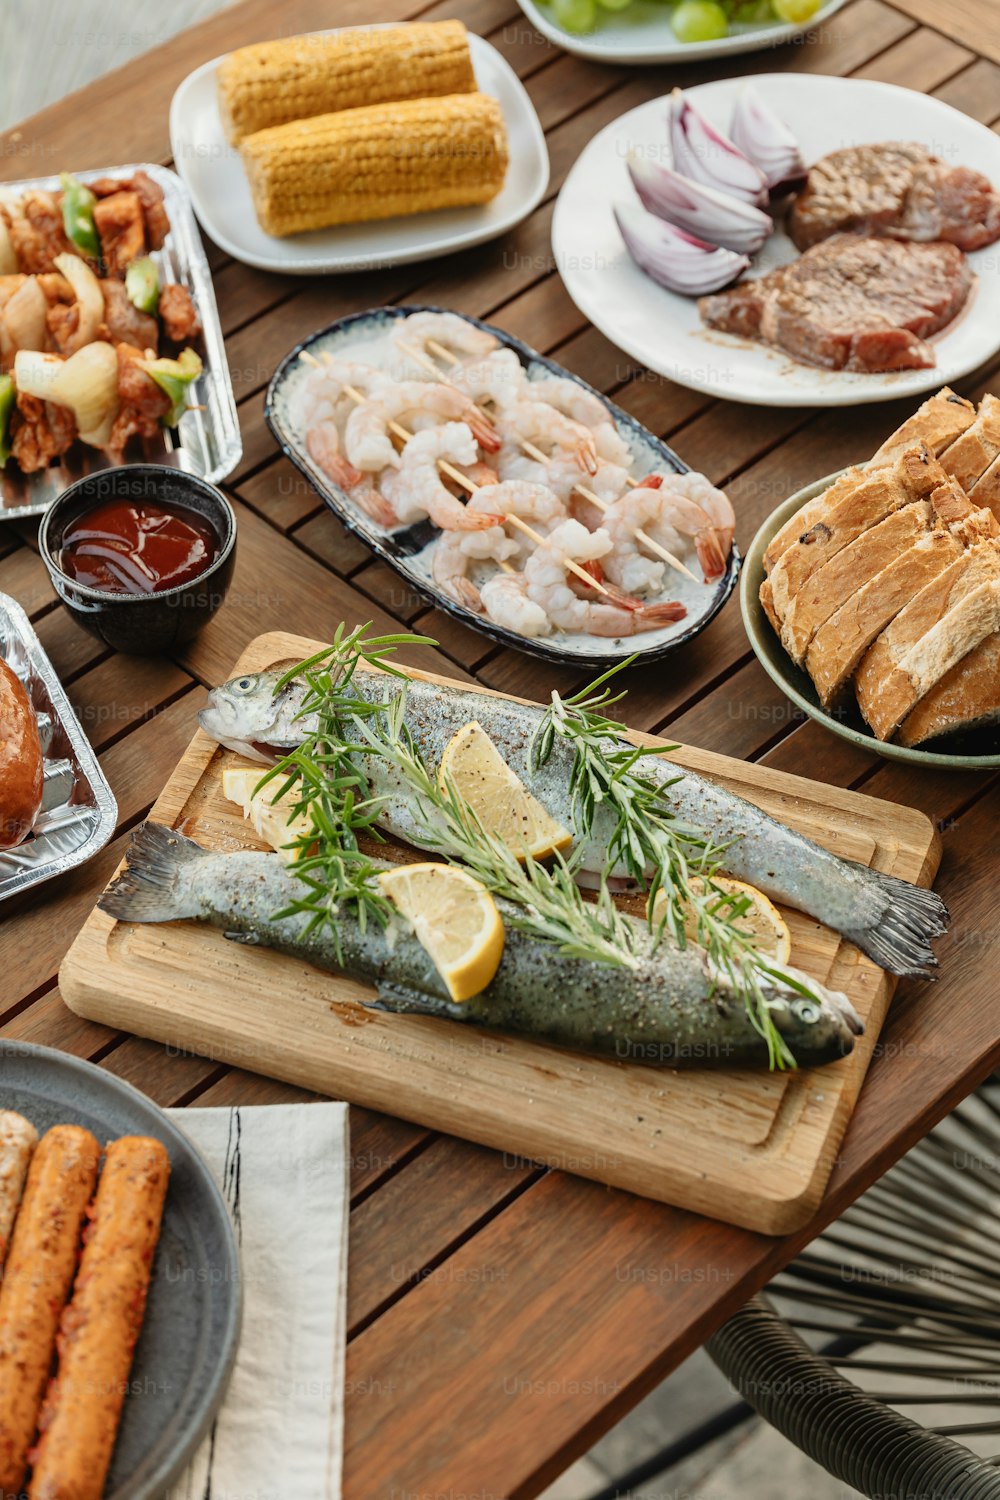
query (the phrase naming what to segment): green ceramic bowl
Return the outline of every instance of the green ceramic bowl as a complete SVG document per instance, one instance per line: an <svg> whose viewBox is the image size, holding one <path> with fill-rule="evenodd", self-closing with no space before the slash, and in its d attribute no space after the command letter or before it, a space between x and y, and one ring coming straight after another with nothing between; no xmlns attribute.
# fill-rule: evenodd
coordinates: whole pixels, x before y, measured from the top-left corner
<svg viewBox="0 0 1000 1500"><path fill-rule="evenodd" d="M740 582L740 603L744 625L755 654L770 677L804 713L836 735L884 758L918 765L970 769L1000 768L1000 725L959 736L928 742L933 748L909 748L875 739L854 704L835 714L822 709L810 678L793 663L775 634L759 601L759 590L764 577L763 557L769 543L782 526L808 501L824 491L839 475L833 474L791 496L771 514L758 531L745 557Z"/></svg>

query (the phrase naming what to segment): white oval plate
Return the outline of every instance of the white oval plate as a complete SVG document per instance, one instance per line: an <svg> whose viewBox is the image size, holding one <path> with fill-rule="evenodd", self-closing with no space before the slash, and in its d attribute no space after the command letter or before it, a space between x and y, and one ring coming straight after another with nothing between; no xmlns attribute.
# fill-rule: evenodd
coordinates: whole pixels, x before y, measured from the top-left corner
<svg viewBox="0 0 1000 1500"><path fill-rule="evenodd" d="M552 228L553 249L560 273L575 304L614 343L652 370L691 388L732 400L770 406L841 406L911 397L938 388L977 368L1000 348L1000 245L986 247L968 257L978 280L961 315L931 340L938 362L932 369L870 374L831 372L794 361L782 351L706 328L700 321L696 300L671 293L648 278L628 257L611 212L615 199L635 200L624 158L631 147L669 160L663 98L641 105L610 124L588 144L571 171L557 201ZM820 75L773 74L717 81L691 88L687 94L716 126L727 129L736 95L745 82L752 82L796 134L808 163L846 145L892 140L918 141L948 162L976 168L1000 186L1000 136L938 100L890 84ZM766 271L797 257L790 239L779 229L758 256L751 275Z"/></svg>
<svg viewBox="0 0 1000 1500"><path fill-rule="evenodd" d="M504 114L510 146L510 164L502 191L489 204L314 231L283 239L267 235L258 224L238 150L227 142L217 104L215 73L221 57L204 64L183 80L172 98L169 123L174 165L188 187L199 222L218 246L239 261L261 269L294 274L345 272L385 267L436 257L490 240L514 227L538 205L549 182L549 160L542 127L525 89L507 62L486 40L469 33L469 43L479 90L497 99Z"/></svg>
<svg viewBox="0 0 1000 1500"><path fill-rule="evenodd" d="M691 62L763 49L815 31L845 5L847 0L829 0L809 21L802 23L736 24L731 34L722 39L695 43L681 43L673 33L668 10L662 0L635 0L625 12L605 12L593 34L577 35L565 31L554 22L550 5L536 4L534 0L518 0L521 10L548 39L565 50L585 58L621 64L639 64L668 61Z"/></svg>

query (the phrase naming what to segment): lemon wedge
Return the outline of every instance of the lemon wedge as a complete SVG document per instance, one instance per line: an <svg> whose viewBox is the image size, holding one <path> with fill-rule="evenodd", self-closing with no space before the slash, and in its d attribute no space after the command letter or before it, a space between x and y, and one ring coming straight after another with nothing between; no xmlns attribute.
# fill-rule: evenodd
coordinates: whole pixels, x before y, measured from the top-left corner
<svg viewBox="0 0 1000 1500"><path fill-rule="evenodd" d="M504 927L491 894L480 882L465 872L440 863L427 862L399 866L377 877L383 893L411 921L416 936L429 955L447 987L452 1000L460 1002L479 994L492 980L500 964L504 945Z"/></svg>
<svg viewBox="0 0 1000 1500"><path fill-rule="evenodd" d="M713 884L726 894L747 898L750 903L744 913L736 919L735 925L748 934L762 955L782 965L787 964L791 954L791 941L789 928L782 915L766 895L755 887L731 878L714 876ZM690 940L697 942L697 921L693 911L686 916L685 930ZM657 895L654 905L654 919L661 917L667 898L662 889ZM691 884L699 892L704 886L699 877L693 877ZM726 914L727 908L722 908L722 915Z"/></svg>
<svg viewBox="0 0 1000 1500"><path fill-rule="evenodd" d="M501 839L521 860L527 856L541 859L568 848L572 841L572 834L553 818L505 762L497 748L479 723L471 720L454 735L445 748L438 774L439 787L444 791L448 782L472 809L486 831Z"/></svg>
<svg viewBox="0 0 1000 1500"><path fill-rule="evenodd" d="M312 822L305 813L291 814L296 798L293 790L284 800L277 798L283 783L277 778L255 795L254 789L264 773L254 769L231 767L223 770L222 787L224 796L241 807L244 815L259 837L274 848L286 864L292 864L301 856L302 846L290 849L282 847L304 834L312 832Z"/></svg>

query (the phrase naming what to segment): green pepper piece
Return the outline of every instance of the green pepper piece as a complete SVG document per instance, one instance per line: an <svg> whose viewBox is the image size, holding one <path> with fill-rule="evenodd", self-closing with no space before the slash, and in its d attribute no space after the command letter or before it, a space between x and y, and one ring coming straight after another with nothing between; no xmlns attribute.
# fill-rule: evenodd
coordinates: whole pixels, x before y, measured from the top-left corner
<svg viewBox="0 0 1000 1500"><path fill-rule="evenodd" d="M96 261L101 259L101 246L94 218L95 194L70 173L61 173L60 179L63 188L62 205L63 224L67 238L88 257Z"/></svg>
<svg viewBox="0 0 1000 1500"><path fill-rule="evenodd" d="M15 406L16 392L13 380L10 375L0 375L0 468L4 467L11 453L10 438L10 421Z"/></svg>
<svg viewBox="0 0 1000 1500"><path fill-rule="evenodd" d="M157 311L160 291L157 266L151 257L145 256L131 262L126 269L125 282L127 295L134 306L142 312L155 315Z"/></svg>
<svg viewBox="0 0 1000 1500"><path fill-rule="evenodd" d="M175 428L187 405L187 390L191 383L199 377L203 368L201 359L193 349L186 347L176 359L160 358L138 362L140 366L168 396L171 402L171 409L163 419L164 425Z"/></svg>

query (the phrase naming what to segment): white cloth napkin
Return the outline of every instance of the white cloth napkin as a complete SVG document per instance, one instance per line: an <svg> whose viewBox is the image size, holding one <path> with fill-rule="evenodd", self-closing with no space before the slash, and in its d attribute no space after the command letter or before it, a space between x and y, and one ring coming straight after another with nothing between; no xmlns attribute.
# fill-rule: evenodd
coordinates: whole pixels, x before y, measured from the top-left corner
<svg viewBox="0 0 1000 1500"><path fill-rule="evenodd" d="M195 1145L215 1178L233 1217L242 1263L244 1304L241 1340L228 1392L210 1433L167 1500L291 1500L340 1500L342 1476L348 1220L348 1107L340 1102L301 1105L169 1110L172 1121Z"/></svg>

